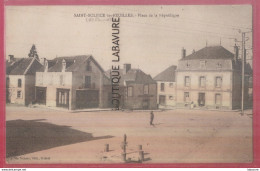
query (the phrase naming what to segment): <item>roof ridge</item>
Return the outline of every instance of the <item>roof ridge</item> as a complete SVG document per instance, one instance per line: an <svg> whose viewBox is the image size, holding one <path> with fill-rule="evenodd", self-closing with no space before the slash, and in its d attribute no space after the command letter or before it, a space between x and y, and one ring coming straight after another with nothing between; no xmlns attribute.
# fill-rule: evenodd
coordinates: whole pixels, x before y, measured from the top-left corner
<svg viewBox="0 0 260 171"><path fill-rule="evenodd" d="M24 75L27 73L30 68L32 64L35 60L35 58L34 56L32 60L24 72Z"/></svg>

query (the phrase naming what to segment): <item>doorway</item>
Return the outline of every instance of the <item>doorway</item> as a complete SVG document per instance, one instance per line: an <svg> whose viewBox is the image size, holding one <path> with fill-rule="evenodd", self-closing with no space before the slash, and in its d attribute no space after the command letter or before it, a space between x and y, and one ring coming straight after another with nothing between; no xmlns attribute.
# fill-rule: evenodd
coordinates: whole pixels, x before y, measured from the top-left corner
<svg viewBox="0 0 260 171"><path fill-rule="evenodd" d="M44 105L46 105L46 87L36 87L36 100L35 98L36 103Z"/></svg>
<svg viewBox="0 0 260 171"><path fill-rule="evenodd" d="M166 96L162 95L159 95L159 104L161 105L165 105L166 103Z"/></svg>
<svg viewBox="0 0 260 171"><path fill-rule="evenodd" d="M99 106L99 91L97 90L76 90L76 107L77 109L92 108L98 108Z"/></svg>
<svg viewBox="0 0 260 171"><path fill-rule="evenodd" d="M69 89L57 89L56 100L56 106L58 107L69 108Z"/></svg>
<svg viewBox="0 0 260 171"><path fill-rule="evenodd" d="M205 106L205 93L199 93L198 104L200 106Z"/></svg>

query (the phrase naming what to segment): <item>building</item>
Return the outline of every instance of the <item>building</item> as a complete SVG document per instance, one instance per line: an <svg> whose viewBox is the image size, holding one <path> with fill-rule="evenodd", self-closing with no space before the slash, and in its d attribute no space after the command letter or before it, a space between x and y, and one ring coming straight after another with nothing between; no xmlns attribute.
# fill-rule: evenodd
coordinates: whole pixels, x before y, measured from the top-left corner
<svg viewBox="0 0 260 171"><path fill-rule="evenodd" d="M156 81L154 81L150 75L145 74L142 70L138 69L133 69L131 68L131 64L124 64L124 68L119 70L119 73L121 78L119 84L120 104L120 108L127 109L135 110L136 109L157 109L157 86ZM107 72L107 76L111 78L111 70L110 70L108 71Z"/></svg>
<svg viewBox="0 0 260 171"><path fill-rule="evenodd" d="M105 76L104 71L94 58L90 55L83 55L79 56L63 57L58 57L52 60L45 60L41 72L36 72L36 85L35 89L36 95L36 103L52 107L58 107L70 109L70 110L88 108L102 108L109 107L110 102L109 99L110 94L108 93L111 87L109 79Z"/></svg>
<svg viewBox="0 0 260 171"><path fill-rule="evenodd" d="M27 105L33 102L35 94L34 90L35 82L35 74L42 66L38 60L34 57L22 58L16 58L12 55L9 55L8 60L6 60L6 102L9 103Z"/></svg>
<svg viewBox="0 0 260 171"><path fill-rule="evenodd" d="M169 108L167 109L174 108L176 105L176 87L175 72L178 66L172 65L165 70L154 77L154 79L157 83L157 103L159 108Z"/></svg>
<svg viewBox="0 0 260 171"><path fill-rule="evenodd" d="M227 50L221 46L212 46L203 48L196 52L194 50L191 55L186 56L186 50L182 48L182 57L178 63L178 67L176 71L176 78L177 82L176 89L177 92L176 105L180 107L196 108L209 109L236 109L241 107L241 93L242 87L241 80L242 76L241 73L242 64L241 59L238 59L238 48L235 44L234 49L234 54Z"/></svg>

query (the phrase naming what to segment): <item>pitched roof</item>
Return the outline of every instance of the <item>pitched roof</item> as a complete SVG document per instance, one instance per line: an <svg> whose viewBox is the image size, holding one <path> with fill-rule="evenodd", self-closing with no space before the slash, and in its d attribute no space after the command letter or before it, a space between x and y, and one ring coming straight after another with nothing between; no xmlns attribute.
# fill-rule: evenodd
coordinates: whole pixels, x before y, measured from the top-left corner
<svg viewBox="0 0 260 171"><path fill-rule="evenodd" d="M40 63L38 62L39 63L38 68L31 69L32 64L33 64L36 59L34 58L14 58L13 61L9 62L10 61L6 61L6 74L9 75L19 75L32 74L40 67L41 67ZM29 71L31 72L28 72Z"/></svg>
<svg viewBox="0 0 260 171"><path fill-rule="evenodd" d="M95 59L90 55L77 55L75 56L57 57L51 60L48 60L48 72L62 72L62 62L64 59L66 63L66 67L65 72L72 72L77 70L81 65L85 63L85 61L89 60L90 59L97 65L102 72L104 72L103 68L99 65ZM43 66L40 71L43 72L44 70L44 66Z"/></svg>
<svg viewBox="0 0 260 171"><path fill-rule="evenodd" d="M169 67L160 73L156 76L155 75L154 80L158 81L162 81L175 82L175 71L177 67L178 66L173 65Z"/></svg>
<svg viewBox="0 0 260 171"><path fill-rule="evenodd" d="M186 60L199 59L233 59L234 56L235 55L223 47L221 46L208 46L210 47L205 47L196 52L193 53L189 55L184 58L180 59L182 60Z"/></svg>
<svg viewBox="0 0 260 171"><path fill-rule="evenodd" d="M124 84L124 82L129 83L144 84L151 84L156 83L152 78L150 75L144 73L142 70L138 69L131 69L126 73L124 75L124 70L122 69L119 70L121 78L120 81L120 85ZM110 76L111 70L109 70L106 72L106 76L110 78L111 78L111 74Z"/></svg>
<svg viewBox="0 0 260 171"><path fill-rule="evenodd" d="M74 56L62 57L57 57L52 60L48 60L48 72L61 72L62 70L62 61L65 60L66 64L66 70L64 71L70 72L68 71L73 71L77 66L78 65L79 65L85 62L90 56L82 55L78 56Z"/></svg>
<svg viewBox="0 0 260 171"><path fill-rule="evenodd" d="M14 58L10 61L8 60L7 59L5 63L6 69L6 74L9 74L13 68L14 69L16 66L17 68L17 64L18 65L20 60L22 60L22 58Z"/></svg>

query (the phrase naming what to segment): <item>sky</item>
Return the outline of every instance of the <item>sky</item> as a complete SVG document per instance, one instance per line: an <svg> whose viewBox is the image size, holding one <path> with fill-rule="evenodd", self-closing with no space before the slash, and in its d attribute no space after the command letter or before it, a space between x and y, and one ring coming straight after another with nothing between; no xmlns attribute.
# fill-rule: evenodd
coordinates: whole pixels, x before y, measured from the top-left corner
<svg viewBox="0 0 260 171"><path fill-rule="evenodd" d="M105 70L110 69L113 64L112 48L112 22L110 17L74 17L74 14L84 13L85 14L130 14L134 17L121 17L119 26L120 28L120 64L122 68L124 63L131 63L133 68L138 68L149 74L153 77L172 65L177 65L178 61L181 57L181 49L185 47L187 55L206 46L212 46L221 45L233 53L233 47L237 39L236 45L241 46L241 32L248 32L246 46L248 50L248 60L252 59L252 17L252 7L249 5L222 5L208 6L191 5L179 6L175 5L169 6L160 6L156 5L150 6L98 6L92 5L90 6L6 6L5 11L6 22L5 29L5 56L12 55L16 57L27 57L33 43L36 45L37 51L40 58L52 59L58 56L65 56L84 55L91 54ZM159 17L160 14L169 14L173 17Z"/></svg>

